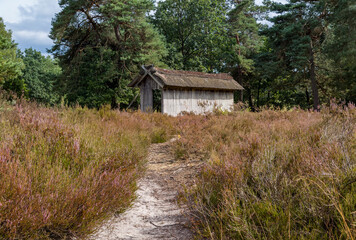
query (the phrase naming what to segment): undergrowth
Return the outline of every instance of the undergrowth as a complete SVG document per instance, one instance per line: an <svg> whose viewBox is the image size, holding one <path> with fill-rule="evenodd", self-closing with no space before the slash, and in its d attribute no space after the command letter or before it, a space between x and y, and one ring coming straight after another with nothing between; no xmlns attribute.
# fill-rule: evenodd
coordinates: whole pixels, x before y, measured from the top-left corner
<svg viewBox="0 0 356 240"><path fill-rule="evenodd" d="M299 110L285 111L264 110L258 113L252 113L245 110L228 113L217 112L203 116L186 115L175 118L156 113L149 114L112 111L105 107L99 110L92 110L84 108L47 108L20 101L10 104L0 100L0 239L82 239L94 232L101 222L116 214L125 211L135 197L136 182L144 174L146 153L150 144L163 142L175 136L175 154L177 158L188 158L191 153L206 155L204 165L195 182L195 186L185 192L185 201L191 211L192 224L198 238L219 239L356 239L356 111L354 106L342 107L333 105L319 113Z"/></svg>
<svg viewBox="0 0 356 240"><path fill-rule="evenodd" d="M144 161L147 149L152 141L163 141L169 134L169 118L158 114L148 115L140 113L134 113L116 112L105 109L97 111L83 108L65 109L51 109L37 106L33 104L22 103L12 106L2 101L0 107L0 239L59 239L84 238L94 231L96 226L102 221L117 213L124 211L135 197L134 193L137 188L136 181L144 172Z"/></svg>
<svg viewBox="0 0 356 240"><path fill-rule="evenodd" d="M320 113L297 110L289 111L274 111L266 110L259 113L237 112L228 115L186 116L180 118L178 124L182 138L175 143L178 154L184 149L189 152L204 151L209 153L202 171L197 179L196 186L184 195L192 214L192 223L199 238L220 239L355 239L356 233L356 108L352 105L344 108L334 105Z"/></svg>

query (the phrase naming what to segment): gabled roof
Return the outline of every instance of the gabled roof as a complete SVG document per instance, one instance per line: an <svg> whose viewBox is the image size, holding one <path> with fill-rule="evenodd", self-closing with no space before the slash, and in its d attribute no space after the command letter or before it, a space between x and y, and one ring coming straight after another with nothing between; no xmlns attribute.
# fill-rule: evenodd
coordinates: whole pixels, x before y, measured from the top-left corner
<svg viewBox="0 0 356 240"><path fill-rule="evenodd" d="M211 74L199 72L184 71L161 69L151 65L149 66L143 66L139 76L138 76L127 86L131 87L135 87L139 85L139 83L149 76L162 88L191 88L211 90L243 90L243 87L234 80L230 75L225 73L215 74Z"/></svg>

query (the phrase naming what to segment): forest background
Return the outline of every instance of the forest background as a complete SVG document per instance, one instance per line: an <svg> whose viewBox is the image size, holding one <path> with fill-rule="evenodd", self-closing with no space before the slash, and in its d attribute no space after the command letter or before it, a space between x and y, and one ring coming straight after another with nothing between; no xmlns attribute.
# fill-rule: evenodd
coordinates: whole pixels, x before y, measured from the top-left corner
<svg viewBox="0 0 356 240"><path fill-rule="evenodd" d="M48 51L51 55L46 57L36 50L31 48L20 51L12 38L12 34L0 18L0 87L29 99L49 105L65 104L86 106L90 108L99 108L104 105L110 104L112 108L126 109L138 93L137 89L128 88L127 85L138 72L141 64L153 64L157 66L179 70L199 71L212 73L229 72L245 89L243 96L236 94L235 101L244 101L253 111L262 107L290 108L298 106L304 109L318 109L320 105L329 103L330 99L335 99L340 102L356 102L356 18L356 4L354 0L291 0L286 3L279 3L264 0L263 5L256 5L253 0L197 0L193 1L173 0L160 1L146 0L133 0L128 2L120 0L60 0L61 11L53 17L50 37L55 44ZM137 98L132 107L137 108L139 102Z"/></svg>

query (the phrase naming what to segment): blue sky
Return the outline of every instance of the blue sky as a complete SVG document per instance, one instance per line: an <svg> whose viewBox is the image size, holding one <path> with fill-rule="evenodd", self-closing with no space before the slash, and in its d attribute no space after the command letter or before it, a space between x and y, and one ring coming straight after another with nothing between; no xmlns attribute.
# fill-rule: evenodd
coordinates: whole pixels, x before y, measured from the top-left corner
<svg viewBox="0 0 356 240"><path fill-rule="evenodd" d="M59 12L58 0L0 0L0 16L4 19L7 29L11 29L13 33L13 39L19 44L19 48L23 50L30 47L40 51L45 54L46 53L46 49L51 47L53 43L51 39L48 37L51 27L51 21L55 14ZM261 3L263 0L256 0L257 3ZM282 2L286 0L278 0Z"/></svg>
<svg viewBox="0 0 356 240"><path fill-rule="evenodd" d="M3 19L7 28L12 30L13 34L13 39L19 44L19 48L23 50L23 49L31 47L40 51L46 54L46 48L50 48L53 44L52 40L48 37L51 27L51 21L55 14L60 11L57 0L0 0L0 15Z"/></svg>

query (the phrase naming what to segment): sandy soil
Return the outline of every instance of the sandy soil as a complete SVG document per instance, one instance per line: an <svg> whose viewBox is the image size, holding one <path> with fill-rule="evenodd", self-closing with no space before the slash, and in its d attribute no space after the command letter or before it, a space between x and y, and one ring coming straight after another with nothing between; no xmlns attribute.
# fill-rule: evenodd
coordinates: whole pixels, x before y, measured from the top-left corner
<svg viewBox="0 0 356 240"><path fill-rule="evenodd" d="M184 206L177 204L177 196L184 186L194 184L194 176L198 171L201 166L202 161L198 158L195 160L175 160L172 150L172 141L165 143L152 145L149 150L148 159L148 170L146 175L139 183L139 189L137 192L137 198L132 207L123 214L112 219L102 226L97 233L89 239L105 240L148 239L180 239L188 240L193 238L193 234L189 229L189 222Z"/></svg>

